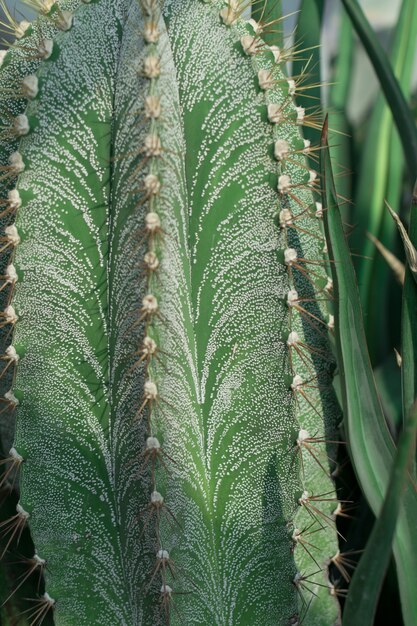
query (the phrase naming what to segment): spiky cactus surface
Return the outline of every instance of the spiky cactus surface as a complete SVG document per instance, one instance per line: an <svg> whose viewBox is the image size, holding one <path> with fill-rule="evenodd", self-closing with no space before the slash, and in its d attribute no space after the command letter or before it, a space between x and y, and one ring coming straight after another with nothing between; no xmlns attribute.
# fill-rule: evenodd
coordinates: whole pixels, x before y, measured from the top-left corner
<svg viewBox="0 0 417 626"><path fill-rule="evenodd" d="M171 624L231 626L330 625L338 620L338 606L326 568L337 555L334 487L329 477L338 409L331 390L332 366L326 335L333 322L326 309L331 285L324 268L320 210L313 197L319 180L305 160L317 153L301 136L300 127L310 120L292 101L298 85L284 74L286 51L263 44L262 31L274 30L265 17L251 22L238 1L166 0L162 8L157 0L74 0L38 5L45 10L7 54L0 72L2 132L1 150L4 233L3 295L5 425L16 419L16 430L8 462L7 482L19 470L19 501L16 514L2 525L7 546L29 527L46 587L25 614L28 623L38 623L52 612L55 625L129 626Z"/></svg>

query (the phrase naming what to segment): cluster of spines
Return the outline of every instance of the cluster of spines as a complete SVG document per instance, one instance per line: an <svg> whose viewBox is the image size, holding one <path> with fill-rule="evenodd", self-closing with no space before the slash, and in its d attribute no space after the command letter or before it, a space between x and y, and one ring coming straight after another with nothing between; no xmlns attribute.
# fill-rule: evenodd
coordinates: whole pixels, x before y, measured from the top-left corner
<svg viewBox="0 0 417 626"><path fill-rule="evenodd" d="M12 150L8 159L8 164L0 167L0 181L8 196L0 201L1 208L0 217L6 224L3 234L0 238L2 253L7 255L8 263L1 278L0 292L7 292L4 298L5 308L0 314L0 328L9 328L4 337L12 338L14 328L19 318L12 304L14 289L19 277L14 262L15 251L21 240L15 221L17 211L22 207L22 200L18 188L18 178L25 170L26 166L23 154L18 150ZM10 45L10 50L1 51L0 65L6 65L11 59L11 55L16 54L23 67L37 67L40 62L51 59L56 45L50 37L28 37L32 32L32 24L26 20L17 22L6 9L7 24L4 33L15 35L16 43ZM33 556L23 560L26 570L17 581L17 585L5 600L5 604L32 575L38 575L38 597L27 600L32 606L22 612L22 616L29 620L30 624L41 624L49 612L55 608L56 602L47 592L39 595L40 584L46 567L47 561L35 552ZM56 31L69 32L73 23L73 14L69 11L61 9L56 0L25 0L27 4L33 8L49 22ZM0 375L11 381L11 386L2 399L4 406L0 411L13 413L20 402L14 393L15 371L20 357L16 349L11 343L0 358L4 362ZM22 101L24 108L32 100L38 97L40 89L37 73L28 73L1 94L4 99L11 102ZM29 522L30 514L18 503L16 507L16 514L1 524L0 529L5 544L0 559L4 556L13 542L18 544L24 530ZM15 115L9 115L10 123L0 130L0 140L5 144L14 145L31 132L34 121L23 111ZM14 488L18 473L24 461L23 457L13 446L8 457L0 463L5 466L2 477L1 486L6 483L10 492ZM85 4L91 0L82 0Z"/></svg>
<svg viewBox="0 0 417 626"><path fill-rule="evenodd" d="M166 470L170 458L164 451L157 435L156 407L160 408L161 400L155 365L155 361L160 362L163 352L154 339L157 334L155 325L163 322L159 301L154 294L160 262L160 255L165 233L158 208L161 202L162 170L164 148L161 137L162 119L162 109L159 82L161 71L161 58L158 45L160 39L159 24L161 13L159 0L140 0L144 21L143 35L145 43L145 51L143 65L143 74L145 79L144 112L147 128L143 148L143 162L145 171L141 190L146 206L144 233L140 243L145 242L147 247L143 260L146 279L146 293L143 298L139 321L144 323L144 334L141 346L137 352L138 362L144 364L145 376L142 399L135 417L142 420L146 414L146 435L145 448L143 452L144 466L150 468L150 477L151 481L149 503L145 512L145 528L150 522L154 523L156 543L154 547L155 562L148 586L149 588L157 577L160 583L159 588L160 604L165 622L169 624L174 592L167 579L169 574L174 579L174 567L167 547L163 543L160 530L162 514L172 515L158 487L158 467Z"/></svg>
<svg viewBox="0 0 417 626"><path fill-rule="evenodd" d="M297 247L297 231L320 239L324 256L327 252L323 235L309 232L303 222L306 217L322 220L323 214L322 203L305 204L297 192L301 189L309 189L313 198L320 190L319 174L307 164L307 158L311 161L316 161L318 148L313 147L308 139L299 140L300 145L293 147L289 140L274 133L274 156L278 164L277 195L280 201L279 224L285 247L282 253L282 261L288 267L289 287L286 300L289 310L289 330L287 342L289 361L292 378L290 388L296 404L302 399L316 412L314 401L309 395L309 388L317 389L318 383L313 360L315 355L324 360L330 357L323 351L302 341L292 323L293 315L300 314L305 323L313 326L318 333L323 334L334 329L334 318L330 312L327 321L309 309L310 299L300 297L296 287L296 274L301 275L310 282L315 293L322 293L325 300L331 303L333 285L330 277L323 278L323 272L315 272L314 267L326 267L325 257L311 260L302 257ZM261 34L272 25L267 16L261 22L251 19L246 22L246 33L241 35L240 41L243 52L254 59L260 55L267 59L269 67L260 67L257 72L259 87L265 94L268 121L277 129L284 125L317 127L317 122L314 114L306 114L305 108L295 105L292 98L302 91L301 78L283 78L282 72L277 70L290 59L294 51L266 45ZM306 596L314 597L314 585L327 586L331 595L337 595L335 585L327 578L327 584L319 583L315 577L320 571L328 576L327 568L330 561L339 569L343 558L338 551L331 559L322 558L320 563L314 555L314 534L334 525L336 516L343 506L338 502L333 515L329 516L321 509L321 504L337 501L333 493L318 495L313 495L304 490L297 502L299 507L305 509L312 523L301 531L290 522L292 552L299 546L305 550L316 567L314 572L306 574L297 571L292 582L300 598L301 612L291 618L294 625L302 620L310 604ZM301 479L304 483L303 455L309 455L324 473L329 476L328 458L321 459L317 446L329 443L324 437L312 436L301 427L294 446L301 465ZM242 0L227 0L220 10L220 18L226 26L234 26L244 22L242 14L246 6ZM276 102L267 96L279 85L288 92L284 102ZM297 372L297 359L311 374L310 380L304 380ZM295 167L302 175L294 182L288 170ZM301 208L295 215L291 212L289 198ZM291 230L296 236L291 238Z"/></svg>

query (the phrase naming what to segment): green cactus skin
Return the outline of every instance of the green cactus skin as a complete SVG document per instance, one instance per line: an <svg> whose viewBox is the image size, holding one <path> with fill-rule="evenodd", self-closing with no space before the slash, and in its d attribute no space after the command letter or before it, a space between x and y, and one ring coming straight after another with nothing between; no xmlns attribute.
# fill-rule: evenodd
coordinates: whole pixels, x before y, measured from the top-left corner
<svg viewBox="0 0 417 626"><path fill-rule="evenodd" d="M30 527L37 554L47 560L46 593L34 605L39 620L52 608L55 624L228 626L329 625L338 620L338 606L326 567L337 554L334 487L328 475L338 409L331 390L332 368L326 336L329 283L324 268L320 213L312 195L318 184L304 158L313 151L300 136L300 125L309 121L291 99L297 86L283 75L280 52L263 44L256 23L245 21L239 3L166 0L162 15L157 0L73 0L40 17L4 61L0 85L17 93L24 77L36 73L37 79L24 82L29 99L4 99L2 119L17 119L23 136L13 136L6 121L1 156L5 174L3 196L17 187L20 207L10 210L20 240L9 257L4 280L16 314L13 342L18 362L12 381L11 410L18 401L14 449L22 456L18 521ZM55 40L49 59L33 60L33 52L45 38ZM25 166L17 178L8 166L10 153L18 149ZM13 371L14 351L4 354Z"/></svg>

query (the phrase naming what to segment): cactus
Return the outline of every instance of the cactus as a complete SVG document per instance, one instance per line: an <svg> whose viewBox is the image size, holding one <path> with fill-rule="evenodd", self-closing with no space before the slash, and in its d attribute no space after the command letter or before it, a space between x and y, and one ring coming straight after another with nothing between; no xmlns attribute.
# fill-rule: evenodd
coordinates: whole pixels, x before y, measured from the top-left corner
<svg viewBox="0 0 417 626"><path fill-rule="evenodd" d="M285 75L285 62L292 52L269 44L277 25L258 5L255 23L239 1L166 0L162 8L157 0L63 0L59 3L33 0L40 14L31 26L15 24L19 39L6 55L0 72L2 133L1 156L4 259L2 264L4 424L16 423L5 482L20 490L16 513L1 526L8 549L28 529L32 538L44 582L21 617L31 624L53 617L55 625L148 625L330 625L339 618L336 591L329 579L328 565L339 562L335 514L341 511L330 476L334 466L339 409L332 390L333 364L326 331L332 331L331 280L327 277L320 205L315 202L320 180L305 158L317 159L317 150L301 137L301 127L315 122L293 99L300 87Z"/></svg>

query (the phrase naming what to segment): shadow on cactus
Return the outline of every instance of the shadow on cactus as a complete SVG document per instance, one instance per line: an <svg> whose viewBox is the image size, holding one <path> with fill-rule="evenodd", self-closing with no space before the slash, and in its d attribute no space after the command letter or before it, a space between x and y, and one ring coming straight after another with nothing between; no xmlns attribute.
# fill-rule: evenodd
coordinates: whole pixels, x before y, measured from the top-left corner
<svg viewBox="0 0 417 626"><path fill-rule="evenodd" d="M318 173L307 163L318 161L317 149L301 136L302 125L316 126L315 118L293 102L302 87L298 79L285 76L285 64L295 52L280 45L278 4L258 2L255 22L246 3L190 0L105 0L31 1L40 14L32 24L11 22L18 38L4 57L1 71L2 302L3 392L1 423L5 501L17 508L2 524L5 554L17 553L29 529L34 548L26 544L26 574L14 572L13 558L7 558L4 622L12 625L11 610L23 624L116 625L326 626L340 619L336 588L329 579L328 566L338 555L335 516L341 509L330 474L335 468L339 410L332 388L334 366L327 335L333 331L332 280L327 276Z"/></svg>

